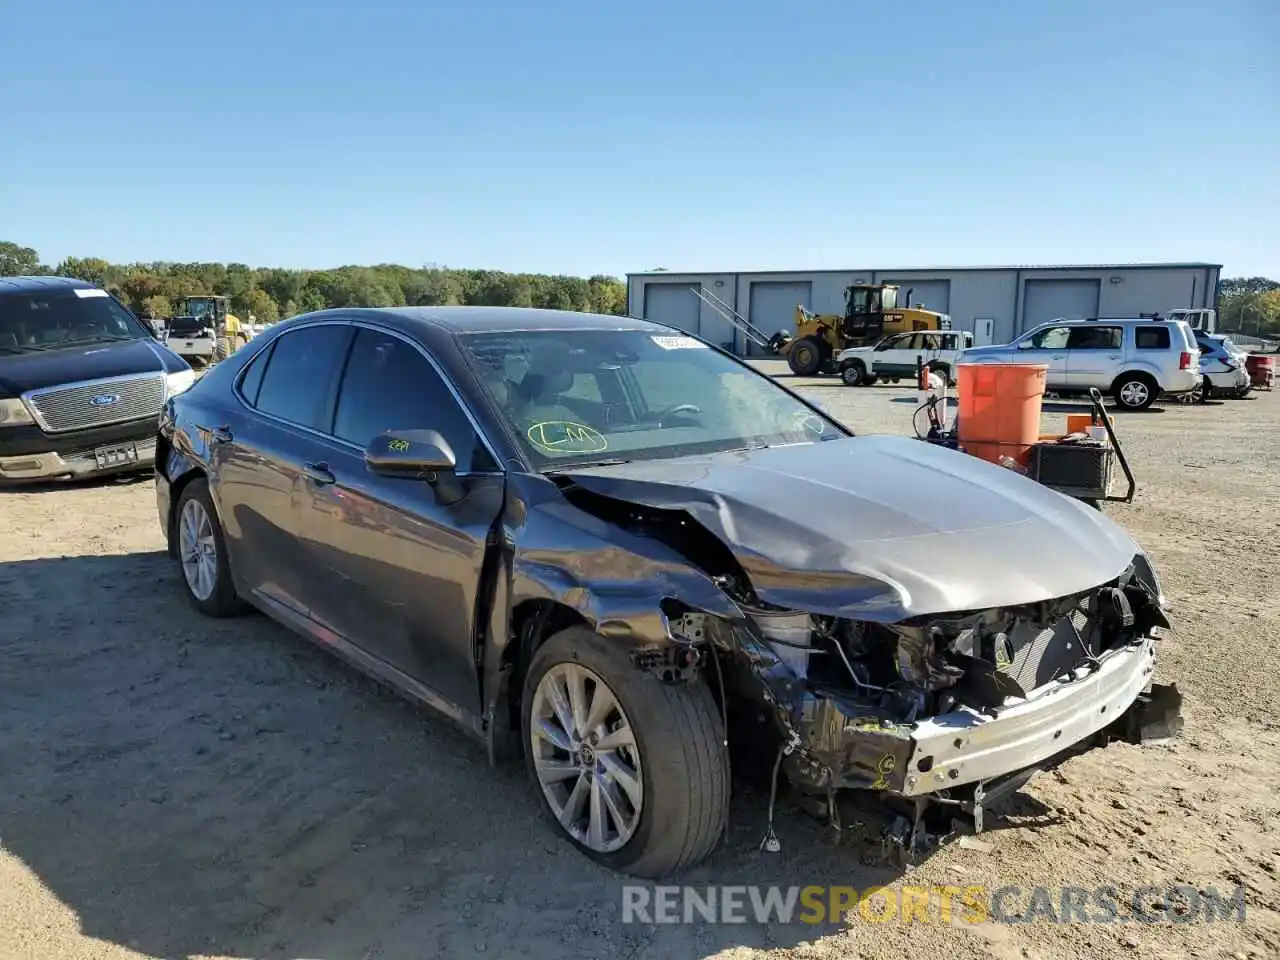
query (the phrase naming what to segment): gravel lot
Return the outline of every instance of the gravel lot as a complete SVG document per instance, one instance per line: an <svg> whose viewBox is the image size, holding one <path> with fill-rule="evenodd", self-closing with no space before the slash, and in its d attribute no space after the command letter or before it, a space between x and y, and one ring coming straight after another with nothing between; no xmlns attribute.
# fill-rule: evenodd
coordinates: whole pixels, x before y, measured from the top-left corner
<svg viewBox="0 0 1280 960"><path fill-rule="evenodd" d="M479 746L260 616L212 624L188 609L163 550L149 481L0 492L0 958L236 957L409 958L482 954L537 957L788 957L1107 958L1128 955L1198 957L1280 957L1280 653L1280 601L1275 554L1280 519L1280 395L1197 408L1170 406L1117 419L1141 485L1135 504L1107 507L1153 553L1174 605L1177 630L1164 644L1162 676L1178 681L1187 698L1186 736L1173 747L1110 747L1034 779L985 839L990 849L948 847L905 876L873 861L869 845L833 843L828 829L785 806L778 817L781 854L758 853L768 797L748 787L735 800L730 837L690 884L952 885L1117 887L1123 898L1142 886L1247 887L1247 923L1063 924L870 923L855 914L844 927L769 924L650 926L620 923L622 881L575 854L543 825L520 769L489 769ZM891 385L855 390L825 382L788 380L860 432L910 433L911 392ZM1062 428L1061 406L1046 414L1045 429Z"/></svg>

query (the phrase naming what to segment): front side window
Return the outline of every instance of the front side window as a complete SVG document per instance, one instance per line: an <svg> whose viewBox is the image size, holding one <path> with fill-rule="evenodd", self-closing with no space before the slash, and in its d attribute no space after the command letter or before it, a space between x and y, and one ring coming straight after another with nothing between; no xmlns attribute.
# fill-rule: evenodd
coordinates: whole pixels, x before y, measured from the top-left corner
<svg viewBox="0 0 1280 960"><path fill-rule="evenodd" d="M121 304L102 289L63 289L46 292L0 296L0 354L28 353L114 342L152 338L152 333Z"/></svg>
<svg viewBox="0 0 1280 960"><path fill-rule="evenodd" d="M1032 349L1066 349L1070 328L1066 327L1048 327L1030 336L1028 341Z"/></svg>
<svg viewBox="0 0 1280 960"><path fill-rule="evenodd" d="M325 324L291 331L280 336L271 347L256 398L255 407L262 412L311 429L328 432L328 401L335 381L341 368L353 329L344 324Z"/></svg>
<svg viewBox="0 0 1280 960"><path fill-rule="evenodd" d="M362 327L357 333L338 393L333 430L334 436L363 447L379 435L390 430L435 429L452 447L460 473L478 468L491 469L495 466L481 445L476 431L445 382L419 350L396 336ZM485 459L483 464L476 461L477 454Z"/></svg>
<svg viewBox="0 0 1280 960"><path fill-rule="evenodd" d="M578 330L462 334L460 339L480 378L532 463L542 469L599 461L656 459L835 439L849 435L843 429L760 374L690 337L631 330Z"/></svg>

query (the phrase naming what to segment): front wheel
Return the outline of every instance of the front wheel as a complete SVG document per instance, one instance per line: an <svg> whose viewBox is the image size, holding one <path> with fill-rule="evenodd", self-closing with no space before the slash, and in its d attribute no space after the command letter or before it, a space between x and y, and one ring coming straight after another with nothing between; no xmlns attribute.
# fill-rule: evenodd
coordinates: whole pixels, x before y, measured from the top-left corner
<svg viewBox="0 0 1280 960"><path fill-rule="evenodd" d="M527 766L549 820L585 855L611 869L639 877L659 878L690 867L705 858L717 844L728 820L729 770L722 723L709 689L699 682L666 682L634 665L622 644L578 626L553 635L536 652L523 685L522 717Z"/></svg>
<svg viewBox="0 0 1280 960"><path fill-rule="evenodd" d="M1117 405L1128 411L1139 411L1146 410L1154 403L1158 393L1157 385L1147 376L1142 374L1126 374L1117 379L1113 389Z"/></svg>
<svg viewBox="0 0 1280 960"><path fill-rule="evenodd" d="M864 384L866 377L866 369L862 361L854 360L845 364L841 370L841 378L843 383L848 386L858 386Z"/></svg>
<svg viewBox="0 0 1280 960"><path fill-rule="evenodd" d="M245 608L234 587L223 534L205 479L195 479L184 487L176 504L174 528L172 534L174 551L179 562L188 599L199 612L212 617L228 617L243 612Z"/></svg>

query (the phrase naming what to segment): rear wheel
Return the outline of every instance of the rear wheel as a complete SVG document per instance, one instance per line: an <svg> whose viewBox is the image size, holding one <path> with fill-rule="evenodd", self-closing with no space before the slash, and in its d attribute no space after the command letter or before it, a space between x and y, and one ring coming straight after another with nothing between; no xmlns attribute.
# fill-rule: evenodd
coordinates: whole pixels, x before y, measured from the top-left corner
<svg viewBox="0 0 1280 960"><path fill-rule="evenodd" d="M536 652L523 687L522 716L527 765L547 816L583 854L609 868L640 877L659 878L691 866L705 858L718 843L728 818L729 772L722 723L708 688L700 683L667 683L635 667L622 645L578 626L552 636Z"/></svg>
<svg viewBox="0 0 1280 960"><path fill-rule="evenodd" d="M815 337L806 337L794 343L790 349L788 356L788 363L793 373L798 376L813 376L821 369L824 351L820 342Z"/></svg>
<svg viewBox="0 0 1280 960"><path fill-rule="evenodd" d="M1139 373L1125 374L1118 378L1113 386L1113 393L1117 403L1123 409L1129 411L1139 411L1146 410L1154 403L1158 393L1158 387L1148 375Z"/></svg>

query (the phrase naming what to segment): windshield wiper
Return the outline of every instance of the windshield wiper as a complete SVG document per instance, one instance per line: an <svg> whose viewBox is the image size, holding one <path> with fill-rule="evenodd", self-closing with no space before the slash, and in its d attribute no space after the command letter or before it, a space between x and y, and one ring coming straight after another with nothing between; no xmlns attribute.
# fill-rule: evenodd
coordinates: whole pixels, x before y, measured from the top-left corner
<svg viewBox="0 0 1280 960"><path fill-rule="evenodd" d="M633 462L631 459L621 458L609 458L600 460L586 461L579 461L559 467L549 468L543 471L547 473L556 473L570 471L577 469L595 467L610 466L626 464Z"/></svg>
<svg viewBox="0 0 1280 960"><path fill-rule="evenodd" d="M142 338L127 336L95 336L88 337L60 340L58 346L73 345L80 345L100 343L106 343L125 342L137 340Z"/></svg>

